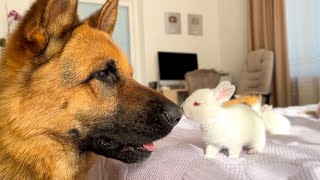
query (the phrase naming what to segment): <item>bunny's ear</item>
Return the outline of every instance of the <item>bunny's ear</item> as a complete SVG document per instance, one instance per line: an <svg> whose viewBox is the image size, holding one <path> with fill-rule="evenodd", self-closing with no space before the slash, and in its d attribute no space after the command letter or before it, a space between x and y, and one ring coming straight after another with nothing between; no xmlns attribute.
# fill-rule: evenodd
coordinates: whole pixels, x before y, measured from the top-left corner
<svg viewBox="0 0 320 180"><path fill-rule="evenodd" d="M220 86L221 84L215 89L213 90L214 94L214 101L220 104L221 104L228 101L231 98L235 91L235 86L234 86L229 83L230 84L224 84L224 86Z"/></svg>
<svg viewBox="0 0 320 180"><path fill-rule="evenodd" d="M268 111L268 107L270 107L266 104L262 106L264 107L261 108L261 112L263 113Z"/></svg>
<svg viewBox="0 0 320 180"><path fill-rule="evenodd" d="M262 107L261 112L263 113L272 111L273 107L272 105L268 105L266 104Z"/></svg>
<svg viewBox="0 0 320 180"><path fill-rule="evenodd" d="M273 106L271 105L269 105L268 108L269 111L272 111L273 110Z"/></svg>
<svg viewBox="0 0 320 180"><path fill-rule="evenodd" d="M215 89L217 89L217 90L222 88L228 85L232 85L231 84L229 81L224 81L220 83Z"/></svg>

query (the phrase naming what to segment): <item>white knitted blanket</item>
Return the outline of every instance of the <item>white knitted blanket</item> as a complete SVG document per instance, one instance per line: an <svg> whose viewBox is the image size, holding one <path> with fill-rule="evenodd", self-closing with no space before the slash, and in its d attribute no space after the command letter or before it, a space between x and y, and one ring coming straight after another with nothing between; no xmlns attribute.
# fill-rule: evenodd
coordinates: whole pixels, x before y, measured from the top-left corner
<svg viewBox="0 0 320 180"><path fill-rule="evenodd" d="M94 180L113 180L117 179L138 180L179 180L183 179L188 180L224 180L228 179L235 180L249 179L258 180L281 180L285 179L298 180L320 180L320 122L318 119L304 115L303 112L307 110L315 110L317 106L307 106L303 107L294 107L283 109L276 109L288 117L292 123L291 136L267 136L267 144L263 152L255 155L247 155L244 150L239 159L228 159L224 152L220 152L218 156L214 159L204 159L204 144L201 138L199 126L188 120L184 117L170 135L156 143L157 149L148 160L142 163L128 165L115 160L107 159L100 156L95 166L90 170L89 179Z"/></svg>

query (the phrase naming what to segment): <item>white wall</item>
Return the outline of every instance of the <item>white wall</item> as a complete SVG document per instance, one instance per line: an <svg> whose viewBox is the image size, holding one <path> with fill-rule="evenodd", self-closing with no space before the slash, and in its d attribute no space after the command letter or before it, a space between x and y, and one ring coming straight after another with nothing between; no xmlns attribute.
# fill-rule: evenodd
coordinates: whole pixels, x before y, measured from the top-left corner
<svg viewBox="0 0 320 180"><path fill-rule="evenodd" d="M219 18L220 24L219 22L220 36L220 47L221 61L222 69L227 72L230 72L236 84L238 82L241 68L247 56L248 49L247 46L247 0L219 0Z"/></svg>
<svg viewBox="0 0 320 180"><path fill-rule="evenodd" d="M7 21L6 16L7 18L6 6L7 4L8 11L15 10L21 14L23 14L29 7L33 1L34 0L1 0L0 5L0 37L3 37L7 35Z"/></svg>
<svg viewBox="0 0 320 180"><path fill-rule="evenodd" d="M145 73L144 82L146 82L158 80L159 74L157 56L157 51L186 52L198 53L199 64L199 68L213 68L220 69L219 31L218 0L201 0L203 1L195 0L143 0L142 8L144 41L144 55ZM180 12L182 21L182 35L169 35L165 33L164 14L166 12ZM203 32L203 36L189 36L187 30L187 13L203 14L203 23L204 27Z"/></svg>
<svg viewBox="0 0 320 180"><path fill-rule="evenodd" d="M200 68L213 68L231 73L236 82L239 76L240 71L247 54L247 7L246 0L152 0L125 0L133 2L134 14L139 18L135 18L134 22L137 27L136 29L135 38L137 42L138 66L134 69L140 74L138 79L145 84L151 81L158 80L158 73L157 51L193 52L198 54ZM5 4L7 3L9 11L14 9L21 13L25 11L34 0L1 0L0 5L0 38L6 34L6 21ZM180 12L182 20L182 35L168 35L165 33L164 20L164 12ZM187 13L203 14L204 27L203 36L189 36L187 30ZM93 0L102 3L105 0Z"/></svg>
<svg viewBox="0 0 320 180"><path fill-rule="evenodd" d="M143 44L144 53L143 63L145 66L145 74L144 83L158 79L158 74L157 51L164 51L193 52L198 53L199 63L199 68L214 68L218 70L222 70L231 74L235 83L238 82L241 69L247 55L247 0L204 0L200 1L196 0L142 0L143 35L144 37ZM164 12L180 12L182 19L182 35L165 35L164 18ZM203 14L204 35L199 37L197 36L189 36L187 30L187 13Z"/></svg>

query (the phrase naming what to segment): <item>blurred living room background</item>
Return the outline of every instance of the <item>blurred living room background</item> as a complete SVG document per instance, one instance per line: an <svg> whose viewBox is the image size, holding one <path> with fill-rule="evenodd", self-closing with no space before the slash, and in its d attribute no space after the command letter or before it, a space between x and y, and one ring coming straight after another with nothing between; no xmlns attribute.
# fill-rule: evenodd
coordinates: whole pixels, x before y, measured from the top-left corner
<svg viewBox="0 0 320 180"><path fill-rule="evenodd" d="M120 0L120 10L117 26L113 36L114 40L119 44L127 56L134 70L134 78L143 84L160 91L171 100L176 101L180 92L189 94L197 88L213 88L221 81L228 80L237 86L237 94L255 94L263 96L276 106L282 107L296 105L315 104L319 102L320 92L320 0L173 0ZM1 49L5 50L6 41L25 13L34 0L1 0L0 5L0 27ZM79 16L81 20L102 6L105 0L79 0Z"/></svg>

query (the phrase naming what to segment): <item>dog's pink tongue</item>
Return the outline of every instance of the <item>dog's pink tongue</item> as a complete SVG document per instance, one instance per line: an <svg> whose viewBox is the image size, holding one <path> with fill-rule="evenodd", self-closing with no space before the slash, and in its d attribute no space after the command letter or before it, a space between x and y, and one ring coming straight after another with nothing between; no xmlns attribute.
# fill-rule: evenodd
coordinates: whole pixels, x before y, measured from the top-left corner
<svg viewBox="0 0 320 180"><path fill-rule="evenodd" d="M143 147L147 150L151 152L155 150L155 147L153 143L148 143L150 144L143 144Z"/></svg>

